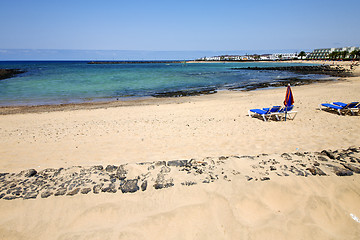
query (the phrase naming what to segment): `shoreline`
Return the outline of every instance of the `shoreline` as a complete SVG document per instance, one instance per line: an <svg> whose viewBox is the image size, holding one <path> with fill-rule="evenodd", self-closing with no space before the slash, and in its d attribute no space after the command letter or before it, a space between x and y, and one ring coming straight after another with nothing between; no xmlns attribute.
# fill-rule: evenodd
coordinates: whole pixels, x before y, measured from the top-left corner
<svg viewBox="0 0 360 240"><path fill-rule="evenodd" d="M262 120L248 117L248 109L282 105L285 94L285 88L277 88L244 92L234 91L221 91L216 94L176 98L156 98L125 102L93 103L53 106L40 106L8 109L7 114L0 117L0 143L3 147L0 157L7 160L0 164L1 169L12 171L36 166L59 167L88 164L148 161L159 159L166 160L200 158L225 155L290 152L299 149L306 151L318 151L324 149L338 149L360 144L359 140L360 130L353 127L360 123L358 116L344 116L319 110L318 104L337 101L346 102L356 101L360 87L360 80L357 76L337 81L291 87L295 100L295 109L298 113L295 120L285 122L279 121L262 122ZM263 135L276 136L277 141L267 142ZM287 139L278 133L291 131L292 135Z"/></svg>
<svg viewBox="0 0 360 240"><path fill-rule="evenodd" d="M276 82L254 84L254 86L234 87L227 89L220 89L212 88L196 90L197 91L187 90L171 92L172 91L161 93L163 92L156 93L151 96L137 97L133 97L128 99L120 98L119 100L101 101L94 101L88 102L86 101L79 103L49 104L37 105L14 105L0 106L0 115L4 115L24 113L39 113L43 112L66 111L86 109L86 110L103 108L135 106L164 104L185 102L191 100L191 97L198 96L202 97L211 94L217 94L217 92L236 91L266 90L278 87L286 87L289 83L293 86L306 85L317 83L327 82L330 80L314 79L309 79L290 78L286 79L280 79ZM356 69L360 70L360 68L350 69L351 63L341 62L342 65L331 66L330 69L341 67L345 72L352 74L349 76L340 76L336 81L340 81L350 77L360 76L360 73L356 73ZM311 61L311 63L324 65L324 61ZM325 72L326 68L321 75L325 74L325 75L334 73L331 71ZM290 62L296 62L303 63L303 61L298 60L296 61L287 61ZM259 70L257 68L249 70ZM321 74L321 71L316 72ZM325 65L330 66L331 65L325 64ZM245 68L243 69L247 70L249 69ZM304 74L307 71L306 68Z"/></svg>

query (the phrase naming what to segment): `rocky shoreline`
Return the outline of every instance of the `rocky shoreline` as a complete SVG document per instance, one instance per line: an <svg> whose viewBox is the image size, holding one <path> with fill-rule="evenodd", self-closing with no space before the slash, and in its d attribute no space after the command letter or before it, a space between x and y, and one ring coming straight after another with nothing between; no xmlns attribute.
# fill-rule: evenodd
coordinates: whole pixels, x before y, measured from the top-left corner
<svg viewBox="0 0 360 240"><path fill-rule="evenodd" d="M206 89L190 90L183 90L177 91L161 92L150 95L153 97L159 98L174 97L194 96L196 96L209 94L213 94L217 92L216 88L204 88Z"/></svg>
<svg viewBox="0 0 360 240"><path fill-rule="evenodd" d="M67 168L49 168L38 171L34 169L24 170L18 173L0 173L0 200L31 199L64 196L73 196L77 194L128 193L134 193L138 191L158 190L175 186L189 186L199 184L207 184L217 181L268 181L273 178L295 176L301 177L348 176L355 174L360 174L360 147L352 147L347 149L332 151L327 149L320 152L298 152L268 155L262 154L255 156L223 156L216 158L210 157L203 159L146 162L134 164L125 164L117 166L111 165L104 167L100 165L87 167L83 166L75 166Z"/></svg>
<svg viewBox="0 0 360 240"><path fill-rule="evenodd" d="M239 86L233 87L228 88L228 90L233 90L250 91L262 88L285 87L289 84L292 86L308 85L310 84L324 82L328 82L332 80L325 79L327 80L319 79L303 79L295 77L290 77L292 78L288 78L278 79L272 82L257 83L247 84Z"/></svg>
<svg viewBox="0 0 360 240"><path fill-rule="evenodd" d="M346 68L340 67L334 67L327 65L316 65L314 66L295 66L273 67L258 67L236 68L230 68L233 70L252 70L261 71L265 70L270 71L286 71L293 72L301 74L316 74L329 75L335 77L347 77L351 76L351 71L344 69Z"/></svg>
<svg viewBox="0 0 360 240"><path fill-rule="evenodd" d="M341 67L333 67L326 65L319 65L315 66L297 66L275 67L258 67L236 68L230 68L233 70L246 70L269 71L283 71L294 72L298 74L315 74L326 75L334 77L347 77L351 76L351 71L345 69ZM314 83L321 82L327 82L330 80L318 79L305 79L297 77L290 77L292 78L275 79L271 82L264 82L245 84L247 83L236 86L224 88L227 90L231 90L250 91L262 88L279 87L283 87L289 84L292 86L307 85ZM150 96L157 98L168 97L173 97L194 96L210 94L216 93L218 89L214 87L213 88L194 90L185 90L164 92L156 93Z"/></svg>
<svg viewBox="0 0 360 240"><path fill-rule="evenodd" d="M7 79L7 78L11 78L19 74L21 74L25 72L25 71L18 69L0 69L0 80Z"/></svg>

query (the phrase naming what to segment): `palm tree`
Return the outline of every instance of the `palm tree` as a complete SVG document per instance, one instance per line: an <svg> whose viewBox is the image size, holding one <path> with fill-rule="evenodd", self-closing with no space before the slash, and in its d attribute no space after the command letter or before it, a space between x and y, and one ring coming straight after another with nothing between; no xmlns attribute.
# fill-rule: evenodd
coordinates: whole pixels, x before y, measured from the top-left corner
<svg viewBox="0 0 360 240"><path fill-rule="evenodd" d="M337 52L331 52L331 54L330 52L328 56L330 60L331 58L332 60L336 58L336 56Z"/></svg>
<svg viewBox="0 0 360 240"><path fill-rule="evenodd" d="M332 52L328 55L330 59L335 60L341 57L342 52L335 51L333 52Z"/></svg>
<svg viewBox="0 0 360 240"><path fill-rule="evenodd" d="M354 59L355 59L360 56L360 50L352 50L354 51L350 52L349 56Z"/></svg>
<svg viewBox="0 0 360 240"><path fill-rule="evenodd" d="M341 51L340 54L340 56L343 58L341 59L345 59L349 52L346 50L345 51Z"/></svg>
<svg viewBox="0 0 360 240"><path fill-rule="evenodd" d="M305 58L306 54L304 51L301 51L298 55L299 58L300 56L302 60L304 56Z"/></svg>
<svg viewBox="0 0 360 240"><path fill-rule="evenodd" d="M254 55L253 56L254 60L260 60L260 56L256 54Z"/></svg>

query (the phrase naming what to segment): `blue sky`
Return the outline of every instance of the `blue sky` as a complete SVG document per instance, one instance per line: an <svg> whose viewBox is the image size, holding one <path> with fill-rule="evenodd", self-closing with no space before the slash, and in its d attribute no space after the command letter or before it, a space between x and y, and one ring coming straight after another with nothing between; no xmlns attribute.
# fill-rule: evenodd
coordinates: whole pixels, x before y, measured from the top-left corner
<svg viewBox="0 0 360 240"><path fill-rule="evenodd" d="M151 59L151 52L157 53L167 51L185 51L202 56L207 53L227 51L257 51L261 53L284 49L307 50L324 47L360 46L359 16L360 1L354 0L332 1L307 0L297 1L264 1L258 0L242 1L225 0L221 1L203 0L182 0L174 1L154 0L150 1L128 0L85 1L81 0L31 0L1 0L0 24L2 33L0 37L0 60L22 57L17 49L26 49L28 53L27 57L36 59L57 58L81 59L85 57L102 58L99 50L123 50L124 55L112 54L117 58L139 58L136 54L144 54ZM102 51L102 56L111 57L109 51ZM98 50L87 52L68 50ZM126 51L132 51L131 55L125 55Z"/></svg>

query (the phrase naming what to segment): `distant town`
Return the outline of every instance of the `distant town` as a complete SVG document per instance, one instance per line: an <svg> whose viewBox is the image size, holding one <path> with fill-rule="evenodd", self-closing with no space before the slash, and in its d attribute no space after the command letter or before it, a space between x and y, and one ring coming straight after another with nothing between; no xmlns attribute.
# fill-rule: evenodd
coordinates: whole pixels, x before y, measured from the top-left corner
<svg viewBox="0 0 360 240"><path fill-rule="evenodd" d="M226 55L207 57L196 59L196 61L271 61L292 60L296 60L300 59L309 60L354 60L360 58L360 47L344 47L340 48L329 48L315 49L311 52L307 52L303 51L292 53L283 53L263 54L241 55Z"/></svg>

